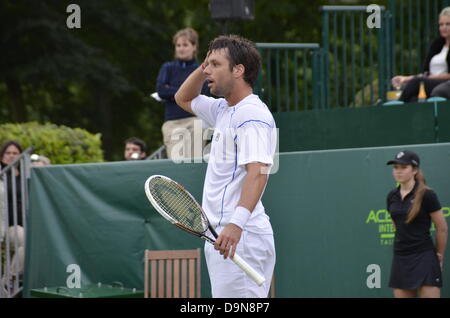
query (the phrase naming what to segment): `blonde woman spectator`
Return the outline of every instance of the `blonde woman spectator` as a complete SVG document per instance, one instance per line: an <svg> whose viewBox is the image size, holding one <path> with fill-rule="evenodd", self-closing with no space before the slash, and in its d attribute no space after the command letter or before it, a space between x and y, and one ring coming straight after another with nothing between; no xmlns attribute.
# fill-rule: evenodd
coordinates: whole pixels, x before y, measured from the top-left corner
<svg viewBox="0 0 450 318"><path fill-rule="evenodd" d="M421 82L423 82L425 90L427 96L436 96L447 97L449 93L448 90L450 87L449 83L450 77L450 56L449 52L450 42L450 7L447 7L441 11L439 18L439 27L440 37L434 40L430 46L428 53L424 62L423 71L423 75L415 75L407 76L399 75L392 78L392 85L396 88L404 88L399 100L406 102L416 102Z"/></svg>

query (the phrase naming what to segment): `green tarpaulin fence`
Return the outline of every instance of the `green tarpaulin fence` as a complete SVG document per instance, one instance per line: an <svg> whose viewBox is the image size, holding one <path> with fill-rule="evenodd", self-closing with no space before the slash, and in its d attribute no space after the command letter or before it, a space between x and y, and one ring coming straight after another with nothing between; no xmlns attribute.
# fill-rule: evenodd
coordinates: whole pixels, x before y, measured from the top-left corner
<svg viewBox="0 0 450 318"><path fill-rule="evenodd" d="M386 212L386 195L395 185L386 162L402 149L412 149L420 154L428 184L436 190L446 215L450 215L450 143L437 144L285 153L280 154L279 171L271 176L263 201L274 227L277 258L275 274L277 297L391 297L391 290L387 287L392 252L393 230ZM167 160L52 166L32 169L24 296L33 288L66 286L73 276L73 264L80 269L81 286L99 283L108 284L119 281L128 288L143 289L144 266L143 259L144 249L189 249L203 246L203 241L172 226L153 210L145 196L143 186L147 177L153 174L162 174L180 182L200 201L206 164L175 164ZM202 297L210 297L209 279L204 261L202 267ZM450 267L447 262L444 272L443 296L450 297L449 276Z"/></svg>

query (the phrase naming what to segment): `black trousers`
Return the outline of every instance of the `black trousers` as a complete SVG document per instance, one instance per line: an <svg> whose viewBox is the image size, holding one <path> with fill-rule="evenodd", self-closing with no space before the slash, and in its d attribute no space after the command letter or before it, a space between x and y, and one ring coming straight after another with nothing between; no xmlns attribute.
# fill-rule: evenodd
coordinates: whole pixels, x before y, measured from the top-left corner
<svg viewBox="0 0 450 318"><path fill-rule="evenodd" d="M441 84L440 84L433 89L431 96L433 97L437 96L446 98L450 100L450 80L449 80L445 82Z"/></svg>
<svg viewBox="0 0 450 318"><path fill-rule="evenodd" d="M448 80L444 80L432 79L425 77L415 77L409 81L403 91L399 99L400 101L409 102L417 102L418 98L417 97L419 93L420 83L422 80L424 83L425 90L427 97L438 96L450 98L442 95L435 95L435 93L445 93L449 94L447 90L449 86Z"/></svg>

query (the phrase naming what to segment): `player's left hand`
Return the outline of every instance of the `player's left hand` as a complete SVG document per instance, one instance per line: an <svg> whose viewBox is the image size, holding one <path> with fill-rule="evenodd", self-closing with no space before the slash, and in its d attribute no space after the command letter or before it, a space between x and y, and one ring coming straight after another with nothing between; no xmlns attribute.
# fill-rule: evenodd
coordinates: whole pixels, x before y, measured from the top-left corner
<svg viewBox="0 0 450 318"><path fill-rule="evenodd" d="M239 243L242 231L240 227L232 223L226 225L217 239L214 245L215 249L220 251L220 254L224 256L224 260L229 256L233 258L238 243Z"/></svg>

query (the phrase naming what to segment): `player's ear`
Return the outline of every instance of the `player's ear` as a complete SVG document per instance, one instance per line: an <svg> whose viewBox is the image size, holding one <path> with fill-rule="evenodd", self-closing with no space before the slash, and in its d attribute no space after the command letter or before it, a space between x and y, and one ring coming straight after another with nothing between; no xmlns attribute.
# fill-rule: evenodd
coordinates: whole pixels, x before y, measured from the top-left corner
<svg viewBox="0 0 450 318"><path fill-rule="evenodd" d="M235 65L233 69L233 73L236 78L238 78L242 76L244 76L245 70L245 66L242 64L237 64L239 65Z"/></svg>

